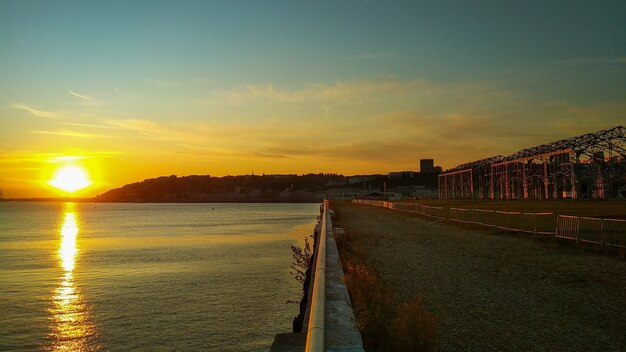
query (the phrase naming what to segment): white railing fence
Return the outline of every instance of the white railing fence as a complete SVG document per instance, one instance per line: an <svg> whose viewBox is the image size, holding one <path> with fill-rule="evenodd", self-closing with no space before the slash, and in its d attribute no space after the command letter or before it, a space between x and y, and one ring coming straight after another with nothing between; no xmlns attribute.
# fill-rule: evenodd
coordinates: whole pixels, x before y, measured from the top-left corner
<svg viewBox="0 0 626 352"><path fill-rule="evenodd" d="M372 205L400 211L416 213L431 218L491 227L505 230L535 234L552 235L561 238L610 246L626 247L626 220L556 215L550 212L530 213L478 209L434 207L415 203L391 202L376 200L365 200L359 199L351 201L354 203Z"/></svg>
<svg viewBox="0 0 626 352"><path fill-rule="evenodd" d="M610 219L602 219L602 231L601 244L614 246L621 247L626 247L626 220Z"/></svg>
<svg viewBox="0 0 626 352"><path fill-rule="evenodd" d="M322 352L326 350L325 342L326 336L326 327L325 323L326 317L326 238L329 232L328 225L331 222L329 210L329 201L325 199L323 205L323 213L321 219L320 233L318 239L317 255L315 267L315 277L313 283L313 288L311 302L311 310L309 319L305 349L306 352ZM332 232L332 224L330 229Z"/></svg>
<svg viewBox="0 0 626 352"><path fill-rule="evenodd" d="M564 215L558 217L556 227L556 237L574 240L578 240L578 234L579 224L580 218L575 216L562 216Z"/></svg>
<svg viewBox="0 0 626 352"><path fill-rule="evenodd" d="M626 247L626 220L614 219L606 219L586 217L564 216L559 216L557 223L556 237L568 239L582 242L586 242L609 246Z"/></svg>

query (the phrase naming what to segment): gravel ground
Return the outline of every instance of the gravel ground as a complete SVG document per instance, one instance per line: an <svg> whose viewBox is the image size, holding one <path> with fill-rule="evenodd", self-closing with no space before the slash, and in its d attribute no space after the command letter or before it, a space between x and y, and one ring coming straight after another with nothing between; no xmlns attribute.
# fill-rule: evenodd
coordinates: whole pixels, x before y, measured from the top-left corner
<svg viewBox="0 0 626 352"><path fill-rule="evenodd" d="M531 238L527 235L497 233L426 220L418 216L365 205L337 204L334 226L343 228L348 234L367 248L368 260L372 260L380 271L380 278L390 285L400 300L407 301L419 294L427 308L435 317L437 324L436 351L626 351L626 261L616 256L607 256L585 251L574 245L563 245L552 239Z"/></svg>

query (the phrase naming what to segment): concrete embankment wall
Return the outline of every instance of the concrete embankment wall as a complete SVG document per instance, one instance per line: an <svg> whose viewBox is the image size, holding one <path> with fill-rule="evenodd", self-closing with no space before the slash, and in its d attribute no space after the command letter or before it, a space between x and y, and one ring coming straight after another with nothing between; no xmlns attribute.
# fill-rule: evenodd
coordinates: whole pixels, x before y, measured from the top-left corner
<svg viewBox="0 0 626 352"><path fill-rule="evenodd" d="M350 298L344 280L344 273L340 262L332 224L331 212L328 206L328 202L324 203L318 235L312 261L311 280L307 294L307 306L301 333L288 333L276 335L275 340L270 350L274 352L295 351L363 351L361 335L355 325L355 320ZM323 307L323 317L320 324L319 314L321 304ZM314 304L319 306L311 312L313 296L316 296ZM323 286L323 292L321 300L318 292L314 292L314 288L318 291ZM315 344L312 340L319 339L321 335L322 344ZM318 261L318 255L324 255L325 261ZM320 246L321 241L325 242Z"/></svg>

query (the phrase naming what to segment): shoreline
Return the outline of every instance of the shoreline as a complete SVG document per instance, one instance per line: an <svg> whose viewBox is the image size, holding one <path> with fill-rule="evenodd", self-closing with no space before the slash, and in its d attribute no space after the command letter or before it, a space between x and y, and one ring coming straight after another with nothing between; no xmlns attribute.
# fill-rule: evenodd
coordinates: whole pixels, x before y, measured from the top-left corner
<svg viewBox="0 0 626 352"><path fill-rule="evenodd" d="M66 202L89 203L116 204L130 204L134 203L141 204L151 204L149 203L158 204L308 204L321 203L316 200L288 201L290 200L261 200L257 201L253 200L247 201L230 201L226 200L206 201L103 201L95 200L92 198L9 198L5 199L0 199L0 202Z"/></svg>

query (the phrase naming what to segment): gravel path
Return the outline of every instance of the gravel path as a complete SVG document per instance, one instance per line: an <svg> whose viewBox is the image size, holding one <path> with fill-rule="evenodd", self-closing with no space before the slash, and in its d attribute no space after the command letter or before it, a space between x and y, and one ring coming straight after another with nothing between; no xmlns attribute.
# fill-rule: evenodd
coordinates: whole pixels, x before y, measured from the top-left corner
<svg viewBox="0 0 626 352"><path fill-rule="evenodd" d="M530 238L526 235L490 233L486 231L474 230L451 224L430 221L414 215L363 205L339 204L335 206L337 216L333 226L345 228L346 232L367 248L367 256L377 264L382 279L389 284L401 300L408 300L419 294L427 308L435 317L437 322L436 350L441 351L626 351L626 261L585 251L573 245L559 245L556 241Z"/></svg>

